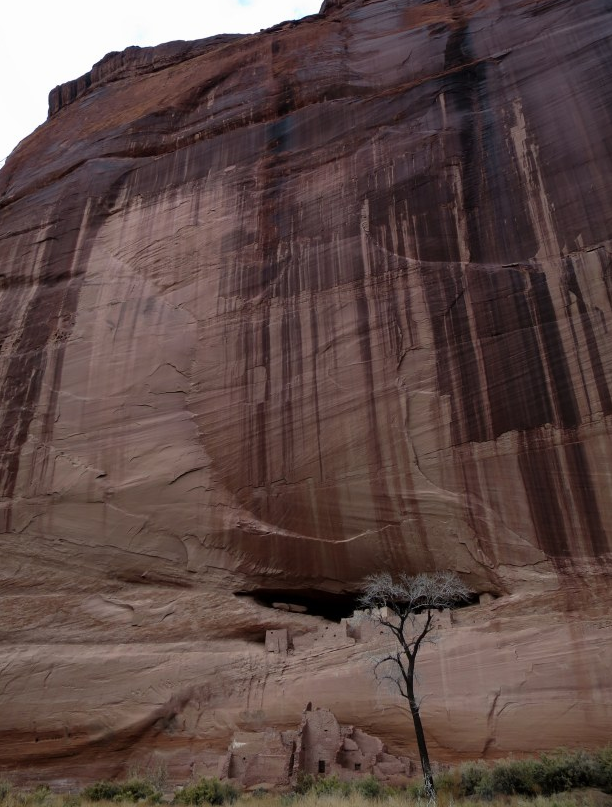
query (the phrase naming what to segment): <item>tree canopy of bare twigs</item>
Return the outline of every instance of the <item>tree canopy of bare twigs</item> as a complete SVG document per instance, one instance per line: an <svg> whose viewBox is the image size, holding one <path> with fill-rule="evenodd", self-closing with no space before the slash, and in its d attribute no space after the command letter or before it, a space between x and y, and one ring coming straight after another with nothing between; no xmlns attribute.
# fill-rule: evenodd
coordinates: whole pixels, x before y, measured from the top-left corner
<svg viewBox="0 0 612 807"><path fill-rule="evenodd" d="M431 641L435 625L434 618L437 611L451 608L469 600L472 592L454 572L440 572L410 576L402 573L395 581L388 572L370 575L365 579L363 593L359 600L360 606L392 635L396 642L396 649L376 661L375 668L377 678L391 681L396 685L402 697L408 700L414 725L424 779L426 793L431 801L435 801L435 787L418 702L415 696L415 669L417 653L424 642Z"/></svg>

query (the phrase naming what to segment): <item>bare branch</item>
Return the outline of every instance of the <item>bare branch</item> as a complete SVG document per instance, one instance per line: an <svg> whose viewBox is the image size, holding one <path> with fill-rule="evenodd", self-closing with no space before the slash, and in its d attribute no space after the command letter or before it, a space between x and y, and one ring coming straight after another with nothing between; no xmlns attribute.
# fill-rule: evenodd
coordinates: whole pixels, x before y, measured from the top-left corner
<svg viewBox="0 0 612 807"><path fill-rule="evenodd" d="M397 655L391 654L374 660L374 669L376 670L380 666L386 663L391 662L395 663L401 667L401 663L397 657Z"/></svg>
<svg viewBox="0 0 612 807"><path fill-rule="evenodd" d="M380 683L388 682L398 689L402 697L407 697L407 691L406 686L402 686L402 681L406 682L406 672L403 667L400 651L374 659L374 671L376 680ZM387 671L385 665L391 665L391 671Z"/></svg>
<svg viewBox="0 0 612 807"><path fill-rule="evenodd" d="M417 613L428 608L437 609L449 608L463 601L469 600L471 591L454 572L438 572L431 574L421 574L411 577L405 574L401 574L398 581L394 581L388 572L369 575L365 580L364 592L360 599L361 606L366 609L379 609L386 608L399 615L411 613Z"/></svg>
<svg viewBox="0 0 612 807"><path fill-rule="evenodd" d="M427 612L427 616L423 627L420 633L415 640L414 643L413 655L417 656L416 655L421 644L425 637L430 633L433 628L433 614L430 608Z"/></svg>

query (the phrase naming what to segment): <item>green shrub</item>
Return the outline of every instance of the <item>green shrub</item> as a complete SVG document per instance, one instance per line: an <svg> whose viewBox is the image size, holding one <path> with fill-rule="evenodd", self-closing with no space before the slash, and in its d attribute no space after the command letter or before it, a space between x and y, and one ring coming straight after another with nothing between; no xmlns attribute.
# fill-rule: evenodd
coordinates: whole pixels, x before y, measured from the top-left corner
<svg viewBox="0 0 612 807"><path fill-rule="evenodd" d="M481 763L468 763L461 766L459 770L459 779L457 792L454 795L459 798L470 797L476 795L480 789L484 779L488 777L490 780L490 771L487 766Z"/></svg>
<svg viewBox="0 0 612 807"><path fill-rule="evenodd" d="M406 794L410 800L414 801L418 801L422 799L427 799L423 782L416 782L410 783L406 786Z"/></svg>
<svg viewBox="0 0 612 807"><path fill-rule="evenodd" d="M496 796L525 796L532 798L538 795L548 796L577 789L593 787L612 792L612 749L607 748L593 754L583 751L560 751L534 759L512 760L501 760L491 767L483 763L467 763L457 769L446 772L435 778L436 789L440 792L449 792L455 799L472 798L490 800Z"/></svg>
<svg viewBox="0 0 612 807"><path fill-rule="evenodd" d="M83 789L82 796L86 799L92 801L126 801L137 802L143 800L153 803L159 803L162 793L149 782L143 779L131 779L123 783L103 781L95 783Z"/></svg>
<svg viewBox="0 0 612 807"><path fill-rule="evenodd" d="M540 789L538 782L538 767L540 763L535 760L510 760L501 762L492 769L492 783L494 792L503 795L522 795L531 797L537 795Z"/></svg>
<svg viewBox="0 0 612 807"><path fill-rule="evenodd" d="M453 796L458 796L460 788L460 775L458 769L453 769L442 772L434 777L434 784L437 793L447 793Z"/></svg>
<svg viewBox="0 0 612 807"><path fill-rule="evenodd" d="M32 794L32 800L35 804L40 805L44 804L52 795L51 788L47 785L38 785Z"/></svg>
<svg viewBox="0 0 612 807"><path fill-rule="evenodd" d="M4 780L0 780L0 802L5 801L10 794L12 789L12 785L8 781Z"/></svg>
<svg viewBox="0 0 612 807"><path fill-rule="evenodd" d="M315 782L314 775L302 771L298 771L296 782L294 789L295 793L298 794L303 795L309 792L313 789Z"/></svg>
<svg viewBox="0 0 612 807"><path fill-rule="evenodd" d="M149 764L143 769L137 768L129 772L129 779L143 779L152 784L159 792L163 791L167 784L168 780L168 772L167 765L162 761L158 760Z"/></svg>
<svg viewBox="0 0 612 807"><path fill-rule="evenodd" d="M198 783L191 785L185 787L175 795L175 802L192 805L201 805L205 803L213 805L218 805L235 802L239 794L237 789L229 783L222 783L216 778L208 779L203 777Z"/></svg>
<svg viewBox="0 0 612 807"><path fill-rule="evenodd" d="M101 781L85 787L82 792L82 796L86 799L92 801L110 801L114 800L121 790L120 784L106 781Z"/></svg>
<svg viewBox="0 0 612 807"><path fill-rule="evenodd" d="M488 769L483 766L480 778L476 784L474 790L474 797L483 801L489 801L493 800L495 793L492 774L491 770Z"/></svg>
<svg viewBox="0 0 612 807"><path fill-rule="evenodd" d="M608 794L612 794L612 745L601 749L594 755L595 769L596 786Z"/></svg>
<svg viewBox="0 0 612 807"><path fill-rule="evenodd" d="M118 797L124 800L135 802L143 800L154 803L159 803L162 793L151 783L144 779L133 778L122 784Z"/></svg>
<svg viewBox="0 0 612 807"><path fill-rule="evenodd" d="M570 752L563 751L551 756L542 755L539 760L539 768L537 772L539 786L542 793L546 795L563 792L577 788L597 786L596 765L595 759L590 755L582 751Z"/></svg>
<svg viewBox="0 0 612 807"><path fill-rule="evenodd" d="M384 794L384 789L380 781L371 774L355 783L355 790L367 799L380 799Z"/></svg>
<svg viewBox="0 0 612 807"><path fill-rule="evenodd" d="M474 797L483 800L492 800L494 793L491 770L485 763L464 763L459 767L445 771L437 775L434 780L436 792L445 793L458 800ZM421 799L426 797L423 785L411 785L413 799Z"/></svg>
<svg viewBox="0 0 612 807"><path fill-rule="evenodd" d="M347 782L340 781L335 775L322 777L316 780L312 791L318 796L332 796L348 797L352 790L351 785Z"/></svg>

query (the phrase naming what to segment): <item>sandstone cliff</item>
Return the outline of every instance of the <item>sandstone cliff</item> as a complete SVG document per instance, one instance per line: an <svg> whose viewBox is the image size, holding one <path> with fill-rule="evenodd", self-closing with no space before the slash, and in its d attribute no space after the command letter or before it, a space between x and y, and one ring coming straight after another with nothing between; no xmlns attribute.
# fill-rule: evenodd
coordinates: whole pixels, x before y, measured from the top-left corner
<svg viewBox="0 0 612 807"><path fill-rule="evenodd" d="M424 659L425 722L439 760L607 742L612 721L610 597L612 353L612 53L612 7L608 0L327 0L321 14L253 36L218 38L109 55L86 76L51 92L49 120L18 147L0 173L0 513L2 621L0 765L48 778L109 775L159 756L176 776L207 767L235 732L294 727L308 699L409 754L414 745L404 714L391 694L375 688L368 668L370 642L311 644L326 619L347 616L362 576L373 569L455 569L480 593L498 598L466 610ZM287 630L299 639L293 655L267 654L265 630Z"/></svg>

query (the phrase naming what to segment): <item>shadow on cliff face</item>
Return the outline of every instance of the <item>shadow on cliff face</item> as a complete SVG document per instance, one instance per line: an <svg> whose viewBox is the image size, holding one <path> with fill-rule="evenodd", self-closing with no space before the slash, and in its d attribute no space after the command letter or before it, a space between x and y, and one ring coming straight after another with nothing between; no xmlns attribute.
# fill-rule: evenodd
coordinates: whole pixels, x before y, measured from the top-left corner
<svg viewBox="0 0 612 807"><path fill-rule="evenodd" d="M335 593L312 589L297 590L283 589L258 589L251 591L241 591L235 592L235 596L248 597L260 605L282 611L305 614L320 617L333 622L339 622L344 618L349 618L360 608L359 601L361 593ZM477 604L479 600L479 593L474 593L467 600L456 607L462 608Z"/></svg>
<svg viewBox="0 0 612 807"><path fill-rule="evenodd" d="M241 597L249 597L260 605L282 611L305 614L322 617L330 621L339 622L343 618L349 618L358 608L358 599L361 592L351 593L335 593L312 589L293 590L289 589L256 589L251 591L236 591L235 595Z"/></svg>

